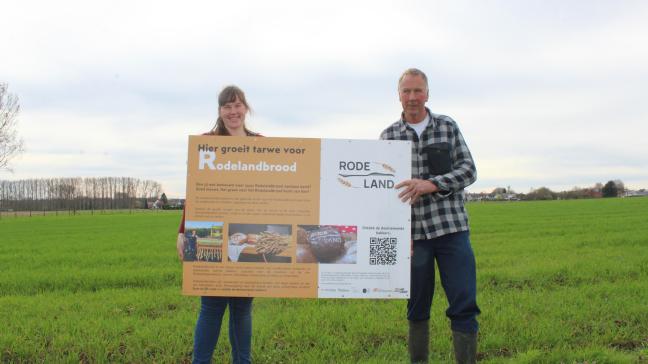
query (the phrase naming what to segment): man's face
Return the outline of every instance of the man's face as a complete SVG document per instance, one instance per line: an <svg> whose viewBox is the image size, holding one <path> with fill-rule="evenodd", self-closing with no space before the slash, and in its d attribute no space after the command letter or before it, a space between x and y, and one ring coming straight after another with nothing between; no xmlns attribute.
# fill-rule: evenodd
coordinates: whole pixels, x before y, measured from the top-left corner
<svg viewBox="0 0 648 364"><path fill-rule="evenodd" d="M424 79L419 75L408 75L410 74L404 76L399 85L399 99L401 102L406 121L411 122L419 122L423 120L426 114L425 105L428 100L428 89Z"/></svg>

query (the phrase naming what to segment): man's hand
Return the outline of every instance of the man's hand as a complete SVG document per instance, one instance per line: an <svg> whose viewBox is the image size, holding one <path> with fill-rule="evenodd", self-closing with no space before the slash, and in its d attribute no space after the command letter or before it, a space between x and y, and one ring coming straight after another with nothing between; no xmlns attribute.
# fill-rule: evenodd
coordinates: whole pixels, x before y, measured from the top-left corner
<svg viewBox="0 0 648 364"><path fill-rule="evenodd" d="M404 190L399 193L398 197L404 202L409 202L410 206L417 202L421 195L437 192L438 188L435 184L428 180L416 179L410 179L400 183L395 186L396 189L404 188Z"/></svg>
<svg viewBox="0 0 648 364"><path fill-rule="evenodd" d="M178 256L180 261L183 261L184 255L185 238L184 234L180 233L179 232L177 240L177 244L176 244Z"/></svg>

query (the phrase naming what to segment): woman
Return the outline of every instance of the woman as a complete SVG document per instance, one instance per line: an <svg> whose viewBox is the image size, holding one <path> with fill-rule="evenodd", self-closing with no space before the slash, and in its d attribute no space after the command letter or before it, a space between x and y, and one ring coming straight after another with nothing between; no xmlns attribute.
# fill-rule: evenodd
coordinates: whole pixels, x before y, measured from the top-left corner
<svg viewBox="0 0 648 364"><path fill-rule="evenodd" d="M201 301L201 307L195 330L194 339L193 363L210 363L218 339L222 320L225 310L228 305L230 310L229 327L229 336L232 349L232 363L251 363L251 336L252 324L251 320L252 298L248 297L220 297L202 296ZM236 86L226 86L218 96L219 107L218 118L215 126L207 135L232 136L260 136L247 129L245 125L245 118L250 109L242 90ZM179 258L183 260L185 242L184 231L184 213L177 238L177 250Z"/></svg>

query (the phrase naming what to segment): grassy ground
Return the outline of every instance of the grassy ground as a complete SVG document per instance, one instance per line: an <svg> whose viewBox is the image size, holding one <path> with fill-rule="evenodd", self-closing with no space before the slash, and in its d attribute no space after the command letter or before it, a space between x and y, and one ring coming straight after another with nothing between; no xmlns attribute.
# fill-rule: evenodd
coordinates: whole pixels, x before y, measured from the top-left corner
<svg viewBox="0 0 648 364"><path fill-rule="evenodd" d="M469 204L472 238L478 266L478 300L482 310L479 355L483 363L648 363L648 198ZM0 362L145 362L176 363L190 360L193 328L198 310L198 298L180 296L181 269L173 248L180 213L124 214L38 216L1 219L0 224ZM253 360L258 363L407 363L405 301L256 299L254 310ZM452 362L450 333L445 315L445 298L440 290L433 306L431 350L433 362ZM229 362L226 324L223 329L214 362Z"/></svg>

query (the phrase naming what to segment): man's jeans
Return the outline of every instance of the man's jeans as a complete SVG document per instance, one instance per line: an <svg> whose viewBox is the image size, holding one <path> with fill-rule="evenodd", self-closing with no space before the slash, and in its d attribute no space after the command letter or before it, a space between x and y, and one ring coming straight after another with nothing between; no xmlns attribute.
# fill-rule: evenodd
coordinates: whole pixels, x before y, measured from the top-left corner
<svg viewBox="0 0 648 364"><path fill-rule="evenodd" d="M435 259L439 269L441 282L447 297L449 305L445 315L451 320L451 330L469 333L478 332L478 324L476 317L480 312L476 302L476 277L475 258L470 244L469 231L462 231L427 240L414 240L413 245L413 255L411 265L411 297L408 301L407 310L407 319L413 321L429 320L435 285L435 272L434 263Z"/></svg>
<svg viewBox="0 0 648 364"><path fill-rule="evenodd" d="M201 309L195 330L194 343L193 363L210 363L217 342L219 337L222 319L226 308L229 304L230 313L229 322L229 337L232 350L232 362L235 364L243 364L251 362L251 342L252 320L251 316L252 306L252 298L240 297L211 297L203 296L201 299Z"/></svg>

